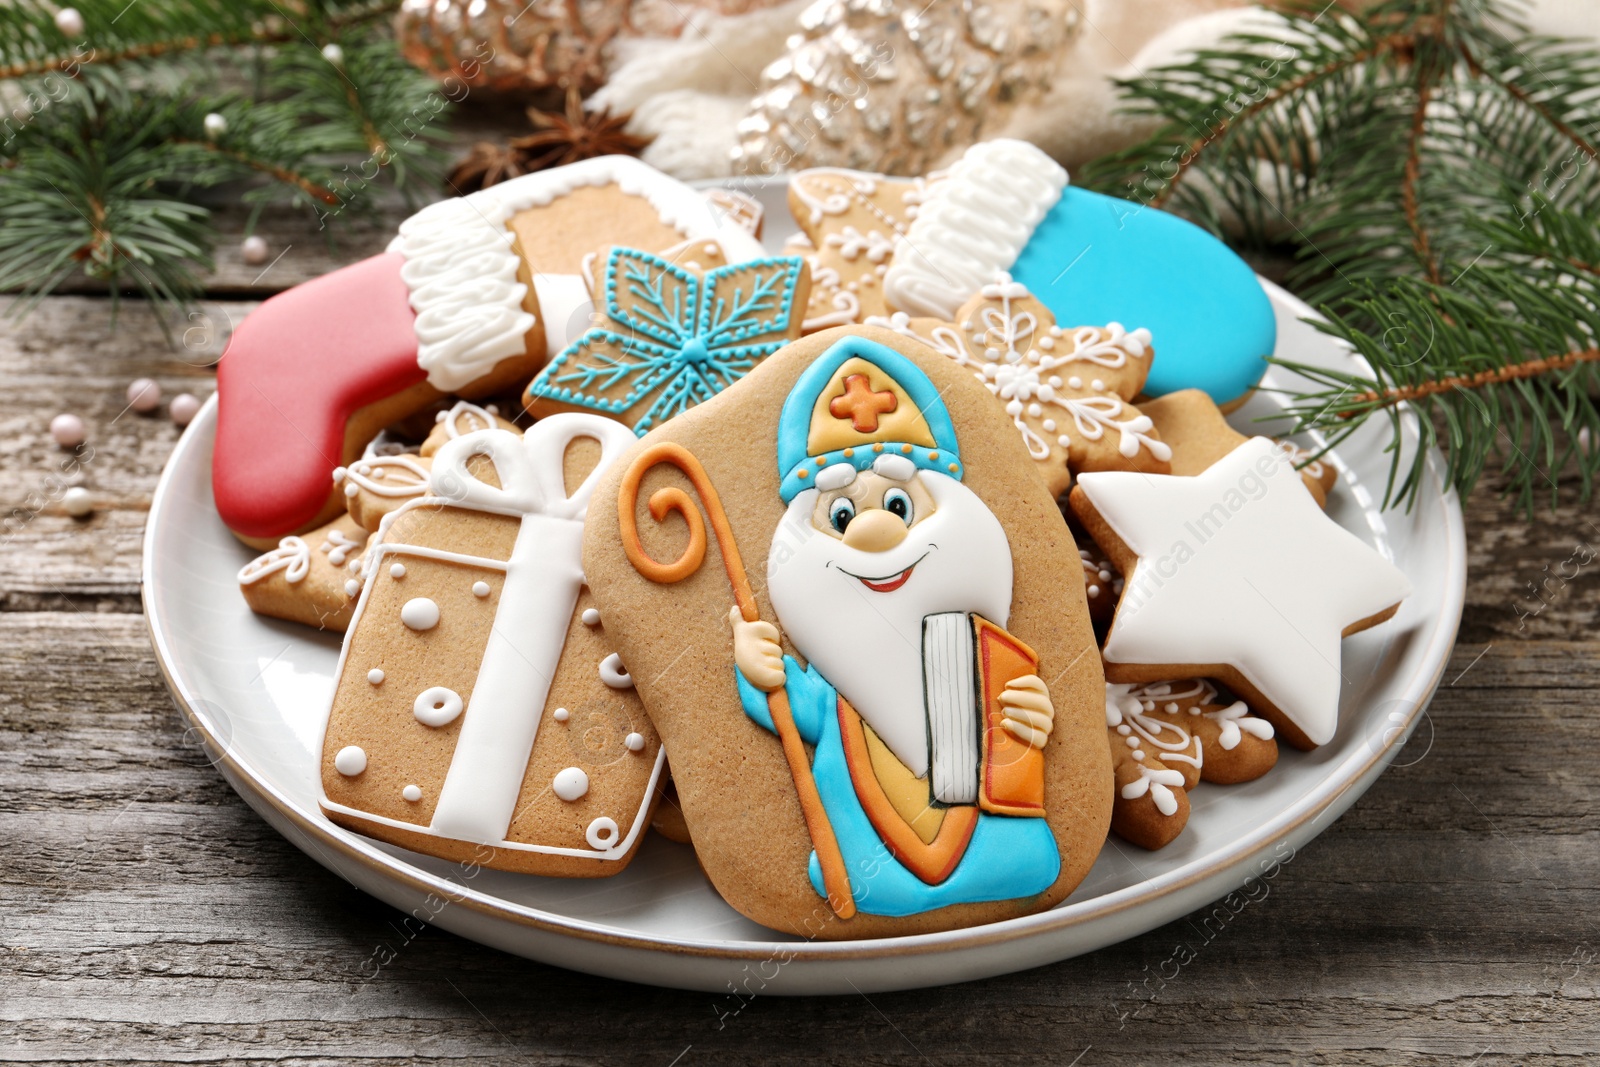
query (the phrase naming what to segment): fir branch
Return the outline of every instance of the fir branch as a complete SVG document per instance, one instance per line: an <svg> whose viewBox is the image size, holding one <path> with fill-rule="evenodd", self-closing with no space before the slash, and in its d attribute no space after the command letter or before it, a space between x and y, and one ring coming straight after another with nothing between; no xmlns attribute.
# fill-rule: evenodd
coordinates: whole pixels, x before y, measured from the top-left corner
<svg viewBox="0 0 1600 1067"><path fill-rule="evenodd" d="M1290 10L1275 33L1264 27L1124 85L1130 109L1159 120L1155 136L1079 175L1089 185L1171 209L1256 247L1287 244L1297 261L1288 279L1322 314L1318 327L1355 350L1371 371L1338 373L1286 362L1309 383L1286 401L1299 429L1321 431L1334 444L1375 417L1389 420L1395 433L1388 500L1410 501L1424 481L1426 453L1401 449L1399 431L1412 412L1424 445L1441 446L1450 483L1465 493L1497 456L1507 489L1528 505L1570 463L1586 495L1600 471L1600 436L1600 237L1592 220L1600 209L1600 52L1527 34L1498 0L1379 0L1358 17L1324 4Z"/></svg>

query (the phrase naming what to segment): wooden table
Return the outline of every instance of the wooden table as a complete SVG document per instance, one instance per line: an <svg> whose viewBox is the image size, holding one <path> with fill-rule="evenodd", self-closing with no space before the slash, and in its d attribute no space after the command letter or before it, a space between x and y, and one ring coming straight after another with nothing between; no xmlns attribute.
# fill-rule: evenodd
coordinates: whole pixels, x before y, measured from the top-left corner
<svg viewBox="0 0 1600 1067"><path fill-rule="evenodd" d="M181 343L170 349L147 308L126 303L114 326L101 296L53 296L25 321L0 324L0 501L6 518L0 564L0 1059L42 1063L114 1060L199 1063L250 1060L332 1063L465 1059L475 1063L792 1063L1327 1064L1575 1064L1600 1062L1600 634L1600 530L1564 484L1559 508L1528 523L1484 485L1467 504L1472 574L1458 648L1418 738L1352 810L1294 858L1259 899L1209 939L1195 916L1083 958L981 983L905 994L751 1001L625 985L520 960L430 928L410 935L399 914L317 866L255 816L188 742L156 667L140 613L138 555L151 492L178 432L165 418L120 414L128 381L154 376L168 394L213 391L211 362L254 298L380 248L389 231L381 224L329 250L303 229L266 234L286 255L265 273L242 265L226 240L211 302L173 328ZM92 455L66 479L46 425L57 411L78 411L91 425ZM87 485L98 505L90 520L69 519L59 501L65 483ZM363 964L385 945L396 957L371 980ZM1594 561L1567 582L1553 577L1574 554Z"/></svg>

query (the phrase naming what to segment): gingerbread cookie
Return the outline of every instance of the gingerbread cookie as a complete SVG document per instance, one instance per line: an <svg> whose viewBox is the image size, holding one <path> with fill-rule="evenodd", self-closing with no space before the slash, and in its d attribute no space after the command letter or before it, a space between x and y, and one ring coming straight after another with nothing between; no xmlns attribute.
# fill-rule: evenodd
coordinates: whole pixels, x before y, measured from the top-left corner
<svg viewBox="0 0 1600 1067"><path fill-rule="evenodd" d="M458 437L484 429L495 428L521 433L521 429L514 423L502 417L495 405L481 406L465 401L459 401L450 408L437 414L435 424L417 451L423 458L431 458L445 443Z"/></svg>
<svg viewBox="0 0 1600 1067"><path fill-rule="evenodd" d="M1229 425L1223 412L1209 396L1200 390L1183 390L1160 398L1143 400L1140 409L1152 420L1155 430L1172 450L1171 473L1182 476L1197 475L1249 439ZM1285 441L1277 441L1277 445L1301 472L1302 479L1319 506L1325 507L1327 496L1337 482L1337 473L1331 462L1312 459L1310 454Z"/></svg>
<svg viewBox="0 0 1600 1067"><path fill-rule="evenodd" d="M1187 793L1201 781L1231 784L1252 780L1266 774L1276 763L1277 751L1272 724L1251 714L1243 701L1223 702L1215 686L1202 679L1140 685L1106 684L1107 725L1117 783L1111 828L1121 837L1147 849L1159 849L1174 840L1186 825L1189 809Z"/></svg>
<svg viewBox="0 0 1600 1067"><path fill-rule="evenodd" d="M585 590L579 550L584 516L600 474L634 439L620 424L593 416L562 415L538 422L524 436L495 427L450 440L433 455L429 496L408 502L387 518L366 566L369 575L341 655L322 754L323 811L339 825L431 855L507 870L563 876L607 876L625 868L648 824L665 755L610 638L609 625Z"/></svg>
<svg viewBox="0 0 1600 1067"><path fill-rule="evenodd" d="M700 193L629 157L611 156L527 175L476 193L429 206L404 222L387 252L274 296L248 317L234 333L218 369L218 416L212 480L219 514L234 533L259 548L324 524L344 508L344 499L329 478L334 468L352 464L377 431L453 393L476 398L521 385L555 352L589 327L589 295L579 275L581 257L607 240L655 252L689 239L724 241L735 260L759 258L763 250L747 232L714 211Z"/></svg>
<svg viewBox="0 0 1600 1067"><path fill-rule="evenodd" d="M1334 736L1344 681L1340 668L1340 638L1389 619L1412 586L1392 563L1323 513L1298 474L1271 439L1251 438L1195 477L1095 471L1081 475L1069 498L1075 514L1125 577L1125 587L1102 651L1107 681L1140 683L1192 676L1215 678L1239 694L1290 743L1302 749L1324 744Z"/></svg>
<svg viewBox="0 0 1600 1067"><path fill-rule="evenodd" d="M1171 450L1132 401L1141 391L1153 361L1148 330L1126 330L1120 323L1063 330L1046 307L1002 272L961 308L955 322L911 318L901 311L872 323L921 340L974 373L1005 408L1053 493L1061 494L1070 486L1072 472L1087 470L1130 470L1168 473Z"/></svg>
<svg viewBox="0 0 1600 1067"><path fill-rule="evenodd" d="M953 321L959 308L999 271L1007 271L1066 323L1131 323L1150 330L1163 356L1151 372L1145 391L1155 396L1185 388L1202 388L1224 405L1242 402L1261 379L1275 346L1276 328L1272 306L1250 267L1213 236L1190 223L1156 209L1070 187L1066 171L1035 146L1018 140L999 139L973 145L927 194L905 235L898 239L881 287L890 310Z"/></svg>
<svg viewBox="0 0 1600 1067"><path fill-rule="evenodd" d="M887 314L881 286L897 241L903 237L936 178L895 178L844 169L822 168L799 172L791 179L788 192L789 206L803 238L796 246L804 251L812 272L813 287L804 322L804 332L863 322L870 316Z"/></svg>
<svg viewBox="0 0 1600 1067"><path fill-rule="evenodd" d="M315 531L283 538L277 547L243 565L237 576L245 601L253 612L333 632L345 632L360 590L362 552L369 534L348 514Z"/></svg>
<svg viewBox="0 0 1600 1067"><path fill-rule="evenodd" d="M606 253L595 284L602 321L560 352L526 389L525 405L537 417L556 412L590 410L615 418L641 434L721 392L798 334L809 283L805 261L795 257L765 259L702 270L698 261L684 259L697 250L687 249L674 260L627 247L613 247ZM705 246L707 257L717 253L716 245Z"/></svg>
<svg viewBox="0 0 1600 1067"><path fill-rule="evenodd" d="M1038 911L1063 899L1088 871L1110 820L1111 780L1093 632L1076 582L1074 543L1019 440L972 375L915 342L868 326L812 334L768 359L739 386L658 428L605 476L585 529L585 572L673 760L683 812L707 875L732 906L765 925L814 937L847 938L928 932Z"/></svg>
<svg viewBox="0 0 1600 1067"><path fill-rule="evenodd" d="M1091 620L1098 629L1109 625L1114 615L1116 604L1124 589L1124 581L1109 558L1091 542L1077 546L1082 565L1086 600Z"/></svg>

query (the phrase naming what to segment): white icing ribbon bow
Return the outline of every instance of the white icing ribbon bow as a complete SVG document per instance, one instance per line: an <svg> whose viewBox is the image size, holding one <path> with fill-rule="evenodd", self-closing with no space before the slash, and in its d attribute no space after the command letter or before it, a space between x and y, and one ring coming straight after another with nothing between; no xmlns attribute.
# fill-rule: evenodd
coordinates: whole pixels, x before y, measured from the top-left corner
<svg viewBox="0 0 1600 1067"><path fill-rule="evenodd" d="M633 432L620 423L603 417L578 414L558 414L538 421L521 436L498 428L475 431L444 443L436 453L430 474L431 493L455 506L508 515L539 515L582 522L593 490L605 468L638 439ZM564 460L567 447L580 436L594 439L601 447L601 460L569 497L565 489ZM499 486L482 481L471 472L468 462L481 454L492 461Z"/></svg>

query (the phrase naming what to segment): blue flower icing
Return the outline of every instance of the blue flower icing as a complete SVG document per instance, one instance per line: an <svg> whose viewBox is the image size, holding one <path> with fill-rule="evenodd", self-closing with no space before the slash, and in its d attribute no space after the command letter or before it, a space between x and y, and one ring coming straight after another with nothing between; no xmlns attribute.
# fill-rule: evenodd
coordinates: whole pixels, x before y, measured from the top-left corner
<svg viewBox="0 0 1600 1067"><path fill-rule="evenodd" d="M1257 385L1276 344L1276 325L1273 307L1250 267L1215 237L1195 225L1163 211L1069 186L1039 225L1009 273L1054 313L1063 326L1119 322L1130 329L1142 326L1152 331L1155 357L1144 391L1154 397L1189 388L1201 388L1220 404L1240 398Z"/></svg>

